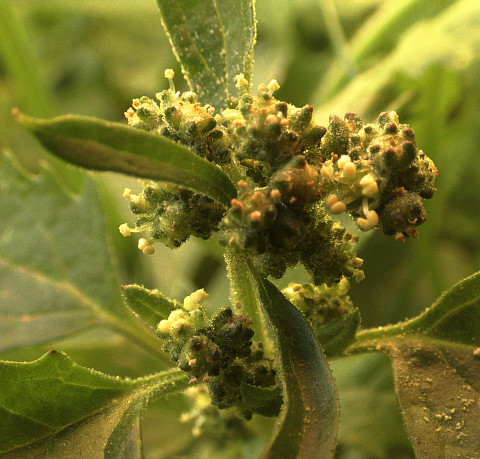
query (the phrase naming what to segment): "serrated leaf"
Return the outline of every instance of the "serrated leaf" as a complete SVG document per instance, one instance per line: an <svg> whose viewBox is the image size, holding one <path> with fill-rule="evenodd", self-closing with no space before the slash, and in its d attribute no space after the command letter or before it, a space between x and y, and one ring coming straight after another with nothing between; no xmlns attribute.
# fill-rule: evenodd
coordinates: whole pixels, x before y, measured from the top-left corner
<svg viewBox="0 0 480 459"><path fill-rule="evenodd" d="M157 398L183 389L188 385L188 378L179 369L171 370L148 377L130 380L111 377L76 365L66 354L52 350L36 361L26 363L0 362L0 379L2 386L0 393L0 410L4 413L0 418L0 453L11 453L3 457L116 457L141 457L141 441L139 433L139 419L148 400L153 397Z"/></svg>
<svg viewBox="0 0 480 459"><path fill-rule="evenodd" d="M14 166L8 157L4 156L0 158L0 205L2 217L0 224L0 349L4 350L52 341L94 326L104 326L132 338L157 355L162 355L155 334L142 325L123 305L113 260L109 250L99 198L92 180L87 176L81 196L73 196L64 191L49 169L43 168L39 176L29 177Z"/></svg>
<svg viewBox="0 0 480 459"><path fill-rule="evenodd" d="M47 120L33 118L17 112L14 116L18 122L33 133L50 152L71 163L88 169L118 172L133 176L174 183L206 195L226 205L236 196L235 187L224 173L216 166L197 155L187 148L167 138L121 124L89 117L68 115Z"/></svg>
<svg viewBox="0 0 480 459"><path fill-rule="evenodd" d="M314 333L301 314L272 283L261 277L250 267L259 302L270 325L278 353L277 357L283 386L284 405L277 428L269 444L262 454L262 458L308 458L317 457L328 458L334 456L339 415L338 399L334 382L327 364Z"/></svg>
<svg viewBox="0 0 480 459"><path fill-rule="evenodd" d="M405 419L408 433L418 457L469 457L472 451L480 451L480 362L475 353L480 341L480 272L460 282L446 293L429 309L419 317L403 323L377 330L368 330L359 334L357 343L352 346L352 350L372 350L385 352L390 355L393 363L396 390Z"/></svg>
<svg viewBox="0 0 480 459"><path fill-rule="evenodd" d="M122 286L122 295L126 303L131 310L155 330L160 321L168 318L169 314L174 310L182 307L177 301L169 299L157 290L150 290L138 285L129 285L125 286Z"/></svg>
<svg viewBox="0 0 480 459"><path fill-rule="evenodd" d="M253 49L256 33L254 0L198 0L194 2L187 0L156 0L162 15L163 23L172 45L174 51L192 90L197 92L202 103L208 103L218 108L225 108L227 99L238 95L238 90L235 86L234 76L243 73L250 81L253 64Z"/></svg>

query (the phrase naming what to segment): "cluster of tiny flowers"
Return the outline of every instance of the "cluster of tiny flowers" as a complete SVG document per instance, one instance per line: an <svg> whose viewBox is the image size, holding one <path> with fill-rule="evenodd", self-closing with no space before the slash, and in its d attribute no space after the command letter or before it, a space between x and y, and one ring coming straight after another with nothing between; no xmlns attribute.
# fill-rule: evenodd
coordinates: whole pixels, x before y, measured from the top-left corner
<svg viewBox="0 0 480 459"><path fill-rule="evenodd" d="M252 342L254 331L250 328L251 320L247 314L235 312L230 308L222 308L210 317L201 304L208 296L202 289L185 298L183 306L172 311L167 319L160 321L157 328L157 334L163 341L163 348L180 369L189 374L191 384L206 383L213 404L220 408L234 407L242 417L249 419L254 412L264 415L273 416L278 414L282 401L280 393L268 392L268 396L261 402L257 399L255 403L251 402L249 395L251 391L259 391L276 385L275 372L272 359L266 359L260 346Z"/></svg>
<svg viewBox="0 0 480 459"><path fill-rule="evenodd" d="M418 237L418 226L425 222L427 216L422 200L431 198L435 192L434 183L438 172L433 162L416 145L414 132L408 125L399 123L396 112L386 112L379 115L376 123L364 125L356 114L346 114L344 120L332 115L322 146L322 152L326 159L321 168L321 174L333 182L337 191L325 200L325 206L333 215L347 211L354 217L359 228L366 231L378 226L386 235L394 235L397 240L404 241L407 236Z"/></svg>
<svg viewBox="0 0 480 459"><path fill-rule="evenodd" d="M228 101L228 107L219 113L209 105L200 105L195 94L174 92L173 71L166 71L171 88L156 95L156 101L145 97L135 100L126 114L130 126L160 134L186 146L200 156L222 168L238 185L238 195L227 208L195 193L177 187L146 183L140 196L130 195L132 210L139 215L133 230L125 224L120 229L125 236L134 231L148 231L151 238L141 244L143 253L152 253L152 242L160 241L171 247L177 247L191 235L206 238L219 229L221 243L236 252L250 254L256 267L264 274L280 278L287 268L302 263L310 273L315 284L339 282L343 277L363 278L362 262L352 251L356 239L328 216L348 212L361 230L367 231L377 227L398 240L418 236L417 227L427 219L422 199L432 198L437 171L432 161L416 146L414 133L408 125L400 124L394 112L381 114L376 123L364 125L356 114L346 114L343 119L333 115L327 128L315 123L311 105L299 108L275 98L273 94L280 87L275 80L259 86L257 95L250 94L248 81L240 74L236 79L240 94L237 99ZM151 204L144 203L155 196Z"/></svg>

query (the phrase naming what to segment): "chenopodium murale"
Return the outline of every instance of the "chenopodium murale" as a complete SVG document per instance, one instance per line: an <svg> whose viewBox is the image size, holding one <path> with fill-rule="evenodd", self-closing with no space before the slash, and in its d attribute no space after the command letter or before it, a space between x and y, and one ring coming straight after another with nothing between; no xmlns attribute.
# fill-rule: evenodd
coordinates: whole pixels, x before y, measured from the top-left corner
<svg viewBox="0 0 480 459"><path fill-rule="evenodd" d="M248 82L242 74L236 77L240 97L228 101L228 108L217 113L215 107L198 102L195 92L176 92L173 82L173 71L168 69L165 73L171 88L156 94L156 100L146 97L135 99L125 114L130 126L167 137L187 147L200 156L220 167L237 185L237 196L227 208L212 199L176 185L144 181L142 191L135 196L128 188L123 195L131 201L131 210L136 216L135 226L121 225L120 230L125 237L134 232L146 232L137 245L146 254L154 253L153 243L160 241L169 247L178 247L192 235L206 239L218 230L220 243L235 253L249 255L261 275L281 278L287 267L303 264L316 285L337 283L343 278L363 279L362 260L352 251L359 237L350 233L331 217L345 212L351 215L360 230L369 231L378 228L399 241L418 236L418 226L425 222L427 216L422 200L431 198L435 190L434 183L438 172L434 164L416 144L414 131L407 124L401 124L395 111L381 113L375 123L364 124L358 115L349 112L342 118L332 115L326 128L313 121L313 108L309 105L299 108L275 98L274 93L280 87L276 81L259 85L256 96L250 92Z"/></svg>

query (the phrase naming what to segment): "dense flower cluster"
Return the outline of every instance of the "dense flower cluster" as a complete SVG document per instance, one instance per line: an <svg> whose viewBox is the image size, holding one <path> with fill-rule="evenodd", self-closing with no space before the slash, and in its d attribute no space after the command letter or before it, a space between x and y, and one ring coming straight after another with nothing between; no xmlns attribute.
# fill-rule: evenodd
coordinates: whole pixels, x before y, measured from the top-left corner
<svg viewBox="0 0 480 459"><path fill-rule="evenodd" d="M363 278L362 262L352 251L356 239L329 216L348 212L361 230L366 231L377 227L398 240L418 236L417 227L427 219L422 199L432 198L437 171L433 163L416 145L413 130L407 125L401 125L395 112L382 113L375 124L364 124L356 114L346 114L343 119L332 115L327 128L316 124L312 117L313 109L310 105L299 108L276 99L273 94L279 86L275 79L268 85L260 85L256 97L248 91L248 84L241 74L236 78L241 95L218 114L211 105L201 105L192 91L181 94L174 90L171 71L167 71L171 89L158 93L155 101L146 97L135 99L126 116L130 125L163 135L190 148L194 152L221 168L238 186L238 194L228 208L196 193L174 186L145 182L143 192L137 196L126 193L131 202L132 211L138 216L134 229L122 224L121 233L127 236L132 231L148 231L151 240L142 239L140 248L146 253L153 253L152 243L159 240L171 247L177 247L191 235L207 238L216 230L220 230L220 242L231 250L249 254L260 273L278 278L284 274L286 268L302 263L310 273L315 284L339 282L343 277Z"/></svg>
<svg viewBox="0 0 480 459"><path fill-rule="evenodd" d="M251 341L254 333L250 326L251 320L247 314L235 312L230 308L221 308L211 318L201 304L207 296L202 289L185 298L183 306L172 311L167 319L162 320L157 326L157 334L163 341L163 348L180 369L188 373L193 384L200 382L206 383L213 404L220 408L234 407L240 415L248 419L254 412L267 416L278 415L282 402L280 389L276 384L275 372L272 360L265 358L262 346Z"/></svg>

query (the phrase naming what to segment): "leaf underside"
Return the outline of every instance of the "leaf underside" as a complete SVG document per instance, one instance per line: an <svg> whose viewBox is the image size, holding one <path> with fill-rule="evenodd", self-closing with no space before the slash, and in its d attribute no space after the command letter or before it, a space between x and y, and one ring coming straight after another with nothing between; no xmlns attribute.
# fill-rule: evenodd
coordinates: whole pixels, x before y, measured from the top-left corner
<svg viewBox="0 0 480 459"><path fill-rule="evenodd" d="M480 272L460 282L446 293L427 311L415 319L380 330L368 330L358 335L358 342L350 349L386 352L392 360L396 391L402 409L407 430L417 457L474 457L480 449L480 359L476 356L480 339Z"/></svg>
<svg viewBox="0 0 480 459"><path fill-rule="evenodd" d="M271 327L272 335L278 350L278 360L284 391L284 406L275 432L270 443L262 454L262 458L275 458L279 457L292 458L333 457L336 443L335 441L339 418L338 399L334 382L324 356L312 331L301 314L283 295L275 286L252 270L252 275L260 304Z"/></svg>

